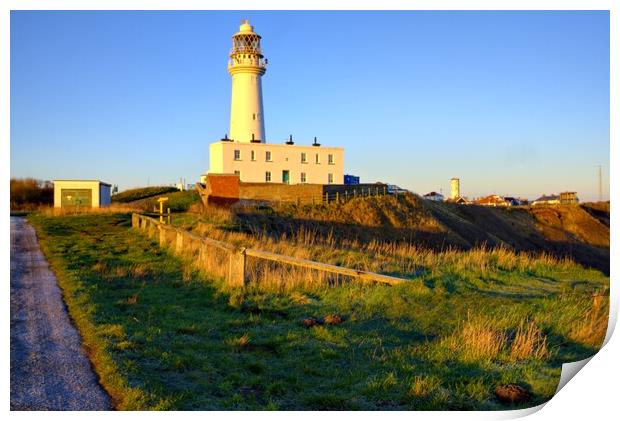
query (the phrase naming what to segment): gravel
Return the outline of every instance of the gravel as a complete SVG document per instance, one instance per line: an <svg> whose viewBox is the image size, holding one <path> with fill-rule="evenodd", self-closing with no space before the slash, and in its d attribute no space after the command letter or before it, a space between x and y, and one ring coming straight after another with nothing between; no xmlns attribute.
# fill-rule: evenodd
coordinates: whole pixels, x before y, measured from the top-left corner
<svg viewBox="0 0 620 421"><path fill-rule="evenodd" d="M110 399L99 384L81 344L81 339L68 314L56 279L39 247L35 232L23 217L11 217L11 265L10 280L11 302L10 331L10 409L16 410L111 410Z"/></svg>

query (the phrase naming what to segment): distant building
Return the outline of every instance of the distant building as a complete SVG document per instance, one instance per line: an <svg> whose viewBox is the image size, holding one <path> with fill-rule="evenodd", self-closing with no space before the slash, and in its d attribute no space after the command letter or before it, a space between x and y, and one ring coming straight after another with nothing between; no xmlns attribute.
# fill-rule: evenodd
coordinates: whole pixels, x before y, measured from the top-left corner
<svg viewBox="0 0 620 421"><path fill-rule="evenodd" d="M450 183L451 189L450 199L454 200L460 197L460 182L459 178L452 178Z"/></svg>
<svg viewBox="0 0 620 421"><path fill-rule="evenodd" d="M54 180L54 208L61 208L75 209L84 208L95 208L109 206L111 202L111 185L97 180Z"/></svg>
<svg viewBox="0 0 620 421"><path fill-rule="evenodd" d="M358 176L351 175L345 174L344 177L344 184L347 185L356 185L360 184L360 177Z"/></svg>
<svg viewBox="0 0 620 421"><path fill-rule="evenodd" d="M561 192L560 195L560 203L563 204L577 204L579 203L579 199L577 197L577 193L575 192Z"/></svg>
<svg viewBox="0 0 620 421"><path fill-rule="evenodd" d="M519 206L524 205L528 203L527 199L518 198L505 196L505 197L502 198L508 202L510 206Z"/></svg>
<svg viewBox="0 0 620 421"><path fill-rule="evenodd" d="M479 199L474 203L485 206L502 207L506 207L511 206L511 203L503 198L503 197L496 195L491 195Z"/></svg>
<svg viewBox="0 0 620 421"><path fill-rule="evenodd" d="M424 199L428 200L437 201L441 202L444 201L444 196L440 193L438 193L434 191L433 191L423 195L423 196Z"/></svg>
<svg viewBox="0 0 620 421"><path fill-rule="evenodd" d="M396 185L388 185L387 188L387 192L390 194L400 194L409 193L409 191L408 190ZM380 184L382 183L377 183Z"/></svg>
<svg viewBox="0 0 620 421"><path fill-rule="evenodd" d="M462 196L459 196L455 198L449 198L445 200L445 201L449 203L464 204L469 204L471 203L467 198Z"/></svg>
<svg viewBox="0 0 620 421"><path fill-rule="evenodd" d="M543 195L532 202L533 207L534 206L541 205L551 205L560 204L560 196L558 195L547 195L543 194Z"/></svg>

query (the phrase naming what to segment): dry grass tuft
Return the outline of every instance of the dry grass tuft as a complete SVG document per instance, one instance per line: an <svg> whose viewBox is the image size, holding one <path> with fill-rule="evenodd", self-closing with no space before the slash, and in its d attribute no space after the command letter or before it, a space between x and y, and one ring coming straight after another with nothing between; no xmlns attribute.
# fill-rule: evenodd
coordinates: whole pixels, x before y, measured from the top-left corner
<svg viewBox="0 0 620 421"><path fill-rule="evenodd" d="M235 352L240 352L248 348L250 344L250 338L248 334L247 333L242 336L238 338L233 338L225 340L227 344L232 347Z"/></svg>
<svg viewBox="0 0 620 421"><path fill-rule="evenodd" d="M79 209L73 209L49 207L43 207L39 209L40 213L46 216L63 216L70 215L93 214L107 214L130 213L142 210L135 205L127 204L112 203L110 206L98 208L93 208L87 207Z"/></svg>
<svg viewBox="0 0 620 421"><path fill-rule="evenodd" d="M571 339L584 344L597 348L601 347L607 332L609 311L609 301L604 299L604 295L594 295L592 301L592 305L585 315L582 321L575 324L570 333Z"/></svg>
<svg viewBox="0 0 620 421"><path fill-rule="evenodd" d="M129 297L128 297L126 302L127 302L128 305L133 305L137 303L139 299L139 295L138 294L134 294Z"/></svg>
<svg viewBox="0 0 620 421"><path fill-rule="evenodd" d="M474 361L484 359L493 359L497 357L502 350L506 342L506 336L504 332L496 327L494 321L480 316L473 318L468 314L467 320L455 330L452 336L448 338L448 344L450 349L461 353L464 359L470 361Z"/></svg>
<svg viewBox="0 0 620 421"><path fill-rule="evenodd" d="M532 321L528 323L522 323L517 330L516 334L511 346L510 353L510 358L512 361L528 359L541 359L549 355L549 352L547 346L547 338L542 333L541 329Z"/></svg>
<svg viewBox="0 0 620 421"><path fill-rule="evenodd" d="M432 393L441 385L441 381L437 377L421 376L415 376L412 381L408 392L409 396L417 398L429 396Z"/></svg>
<svg viewBox="0 0 620 421"><path fill-rule="evenodd" d="M129 271L129 275L134 278L141 278L145 276L150 273L150 270L147 264L133 264Z"/></svg>

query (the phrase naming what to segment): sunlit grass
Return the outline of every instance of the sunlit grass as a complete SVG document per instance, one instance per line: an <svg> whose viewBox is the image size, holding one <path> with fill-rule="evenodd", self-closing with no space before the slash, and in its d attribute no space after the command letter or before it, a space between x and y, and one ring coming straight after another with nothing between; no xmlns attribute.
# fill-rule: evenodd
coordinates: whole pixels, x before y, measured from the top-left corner
<svg viewBox="0 0 620 421"><path fill-rule="evenodd" d="M333 286L311 275L283 271L272 280L259 278L246 289L228 289L223 281L227 257L211 254L195 265L189 256L177 258L138 231L130 229L129 215L100 214L52 217L38 214L30 217L62 286L68 307L79 329L101 382L119 409L503 409L492 393L496 386L513 382L527 386L534 399L522 406L536 405L549 399L557 387L561 363L586 358L598 350L607 324L609 279L598 272L544 255L515 254L507 249L433 252L416 247L381 244L335 249L332 256L318 238L273 240L213 227L214 237L247 242L257 247L354 266L396 268L392 274L410 278L408 283L392 287L345 282ZM308 317L324 320L337 314L345 321L305 328L300 321ZM230 221L222 214L210 216L212 226L225 227ZM289 282L298 276L308 282Z"/></svg>

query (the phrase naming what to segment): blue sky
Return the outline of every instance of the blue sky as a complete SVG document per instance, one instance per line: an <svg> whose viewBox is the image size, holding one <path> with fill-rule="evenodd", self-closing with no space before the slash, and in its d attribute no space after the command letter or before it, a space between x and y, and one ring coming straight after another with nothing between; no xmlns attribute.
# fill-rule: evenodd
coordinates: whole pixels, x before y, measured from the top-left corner
<svg viewBox="0 0 620 421"><path fill-rule="evenodd" d="M604 165L604 197L609 198L609 13L602 11L531 11L482 12L474 11L341 12L195 11L135 12L118 11L51 12L13 11L11 17L11 177L62 178L95 178L119 185L120 189L146 185L170 184L182 177L192 183L208 170L208 144L221 138L229 127L230 78L225 69L232 36L242 19L248 18L263 38L262 45L270 64L263 82L267 142L283 143L291 133L298 144L309 144L316 135L322 144L345 147L345 172L361 176L362 182L385 181L423 193L433 190L449 192L449 178L460 177L463 194L473 197L494 193L534 198L542 194L574 189L583 201L597 199L598 164Z"/></svg>

